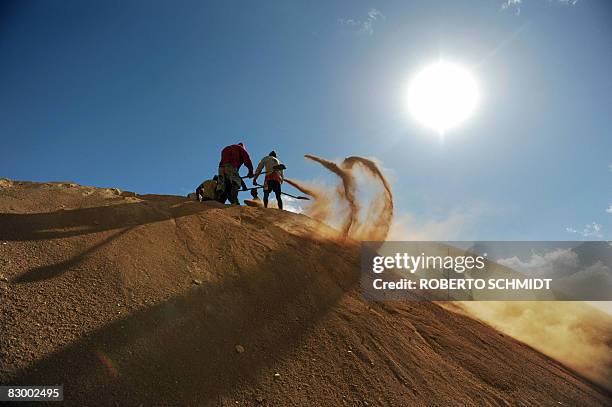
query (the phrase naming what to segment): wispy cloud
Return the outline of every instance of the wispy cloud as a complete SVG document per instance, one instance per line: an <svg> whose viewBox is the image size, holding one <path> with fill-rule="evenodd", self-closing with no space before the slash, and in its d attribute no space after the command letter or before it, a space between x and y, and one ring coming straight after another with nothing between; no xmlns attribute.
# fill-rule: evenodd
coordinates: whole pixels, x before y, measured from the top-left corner
<svg viewBox="0 0 612 407"><path fill-rule="evenodd" d="M349 18L342 18L338 19L338 23L343 26L362 32L372 35L374 32L374 26L377 21L381 21L387 18L378 10L372 7L368 12L366 18L361 20L357 19Z"/></svg>
<svg viewBox="0 0 612 407"><path fill-rule="evenodd" d="M558 249L542 254L532 253L531 258L524 261L516 257L497 260L497 263L521 272L530 277L543 278L554 278L557 289L571 296L586 298L606 298L612 288L612 270L599 259L593 256L589 256L593 264L583 264L576 252L571 249Z"/></svg>
<svg viewBox="0 0 612 407"><path fill-rule="evenodd" d="M502 9L505 10L510 9L514 9L514 11L516 15L520 15L521 9L522 0L506 0L502 5Z"/></svg>
<svg viewBox="0 0 612 407"><path fill-rule="evenodd" d="M589 223L591 224L586 224L582 230L577 229L572 227L566 227L566 232L579 235L585 238L603 238L602 229L602 225L595 222Z"/></svg>
<svg viewBox="0 0 612 407"><path fill-rule="evenodd" d="M300 205L298 200L290 197L285 196L282 200L283 200L283 206L284 210L285 210L299 214L304 212L304 208Z"/></svg>
<svg viewBox="0 0 612 407"><path fill-rule="evenodd" d="M510 258L500 259L496 260L496 262L517 271L519 271L531 277L554 277L567 276L576 273L579 266L578 261L578 256L572 249L558 249L542 254L533 252L530 259L524 261L515 256Z"/></svg>
<svg viewBox="0 0 612 407"><path fill-rule="evenodd" d="M521 15L521 8L524 3L524 0L505 0L501 7L503 11L504 10L514 10L515 15ZM572 6L576 4L579 0L556 0L557 2Z"/></svg>

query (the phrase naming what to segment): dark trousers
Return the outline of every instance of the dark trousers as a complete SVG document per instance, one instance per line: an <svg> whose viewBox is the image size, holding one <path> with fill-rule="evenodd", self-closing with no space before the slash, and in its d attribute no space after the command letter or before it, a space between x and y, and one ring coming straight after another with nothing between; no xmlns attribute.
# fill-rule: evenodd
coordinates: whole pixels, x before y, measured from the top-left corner
<svg viewBox="0 0 612 407"><path fill-rule="evenodd" d="M282 210L283 206L281 196L281 183L275 180L266 181L267 186L264 190L264 195L263 199L264 205L267 209L268 204L268 200L270 192L274 192L277 202L278 208Z"/></svg>
<svg viewBox="0 0 612 407"><path fill-rule="evenodd" d="M239 175L238 170L234 168L231 164L226 164L219 167L219 182L223 182L224 187L222 192L219 197L218 201L222 203L229 199L230 203L235 205L239 205L238 194L241 187L244 183L241 179Z"/></svg>
<svg viewBox="0 0 612 407"><path fill-rule="evenodd" d="M233 182L227 178L226 183L226 190L229 191L228 196L228 198L231 204L236 205L240 205L238 198L238 194L240 187L238 186Z"/></svg>

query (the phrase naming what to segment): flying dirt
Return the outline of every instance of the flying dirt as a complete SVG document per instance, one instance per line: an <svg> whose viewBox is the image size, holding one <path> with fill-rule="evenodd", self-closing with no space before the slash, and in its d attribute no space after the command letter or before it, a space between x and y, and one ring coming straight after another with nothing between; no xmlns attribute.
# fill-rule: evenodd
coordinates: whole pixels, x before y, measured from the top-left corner
<svg viewBox="0 0 612 407"><path fill-rule="evenodd" d="M340 229L344 236L357 240L366 240L381 241L385 240L389 232L393 219L394 204L392 191L389 183L376 161L364 157L352 156L345 159L340 165L332 161L308 153L304 157L320 164L340 178L342 184L334 191L327 191L322 188L318 188L307 186L303 183L295 180L285 180L291 185L306 194L311 195L314 199L314 203L305 211L308 215L320 221L329 223L335 215L332 208L334 201L344 201L348 207L348 213L341 222ZM379 194L370 203L364 220L360 220L360 210L363 205L357 197L357 182L354 170L356 166L360 167L377 182L383 186L383 192Z"/></svg>
<svg viewBox="0 0 612 407"><path fill-rule="evenodd" d="M358 227L358 213L360 208L355 195L356 189L355 179L351 172L342 168L333 162L307 153L304 158L317 162L341 178L343 189L338 189L340 197L345 200L349 207L349 212L347 218L343 223L341 227L341 230L345 236L350 236L351 227L353 226Z"/></svg>
<svg viewBox="0 0 612 407"><path fill-rule="evenodd" d="M332 196L322 188L317 188L313 186L307 186L298 181L286 178L285 182L299 190L301 192L314 198L314 200L307 208L308 216L319 221L324 222L329 219L332 213Z"/></svg>
<svg viewBox="0 0 612 407"><path fill-rule="evenodd" d="M393 219L393 213L394 209L393 196L390 185L377 163L371 159L355 156L351 156L344 160L342 166L345 169L350 171L356 164L360 165L373 176L381 182L384 189L384 194L380 195L372 202L368 211L366 221L362 223L365 227L363 230L359 230L357 236L359 240L367 240L380 241L385 240L389 232Z"/></svg>
<svg viewBox="0 0 612 407"><path fill-rule="evenodd" d="M529 302L511 301L489 301L485 302L471 301L456 304L468 314L525 343L565 364L591 380L612 391L612 317L582 302L533 301Z"/></svg>

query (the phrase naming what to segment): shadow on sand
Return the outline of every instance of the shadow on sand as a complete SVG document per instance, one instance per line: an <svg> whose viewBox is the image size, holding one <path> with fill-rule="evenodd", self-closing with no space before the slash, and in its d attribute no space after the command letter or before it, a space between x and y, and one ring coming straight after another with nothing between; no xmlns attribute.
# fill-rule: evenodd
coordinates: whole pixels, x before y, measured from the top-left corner
<svg viewBox="0 0 612 407"><path fill-rule="evenodd" d="M321 248L321 242L304 238L303 247L320 254L305 261L295 249L289 248L267 253L265 261L250 268L240 269L237 275L229 276L218 282L195 286L187 294L137 312L111 323L31 366L15 378L14 384L64 384L65 405L219 405L225 397L258 381L263 369L288 356L315 325L358 280L358 259L346 261L353 252L334 243ZM245 353L238 353L235 348L238 343L245 347ZM313 269L313 264L324 265Z"/></svg>
<svg viewBox="0 0 612 407"><path fill-rule="evenodd" d="M201 203L187 200L181 197L147 195L139 196L140 202L110 204L106 206L101 206L49 212L20 214L14 213L0 213L0 240L9 241L25 241L64 238L130 227L192 215L213 209L222 209L230 206L214 202Z"/></svg>
<svg viewBox="0 0 612 407"><path fill-rule="evenodd" d="M142 196L141 202L114 204L104 206L65 210L44 213L22 214L0 213L0 240L9 241L33 241L66 238L89 234L119 230L77 255L66 261L34 268L29 270L12 280L13 283L21 284L45 280L59 276L68 270L77 267L85 258L138 226L196 214L213 209L222 209L230 207L216 202L201 203L187 200L181 197L163 196Z"/></svg>
<svg viewBox="0 0 612 407"><path fill-rule="evenodd" d="M133 228L126 228L111 235L77 255L66 261L34 268L30 269L24 273L18 276L11 281L13 283L20 284L41 281L51 279L59 276L68 270L75 268L86 259L86 257L92 254L109 243L130 231Z"/></svg>

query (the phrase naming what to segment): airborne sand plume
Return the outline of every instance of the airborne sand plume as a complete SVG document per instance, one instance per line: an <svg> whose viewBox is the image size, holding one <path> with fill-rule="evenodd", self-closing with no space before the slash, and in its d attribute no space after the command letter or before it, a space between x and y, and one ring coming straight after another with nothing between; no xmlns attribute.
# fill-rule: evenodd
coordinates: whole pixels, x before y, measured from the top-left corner
<svg viewBox="0 0 612 407"><path fill-rule="evenodd" d="M329 193L322 188L318 188L313 186L307 186L302 183L292 179L285 179L286 182L296 188L301 192L314 198L314 200L307 210L308 215L312 218L323 222L330 218L332 211L332 198Z"/></svg>
<svg viewBox="0 0 612 407"><path fill-rule="evenodd" d="M583 375L612 391L612 317L583 302L546 302L490 301L486 302L472 301L458 303L468 314L490 324L497 329L535 348L572 368Z"/></svg>
<svg viewBox="0 0 612 407"><path fill-rule="evenodd" d="M372 202L368 211L364 229L360 231L358 237L362 240L385 240L389 232L393 219L394 205L393 200L393 196L389 182L384 175L375 161L365 158L357 156L352 156L345 159L342 166L348 170L352 170L355 164L359 164L374 177L379 179L382 184L384 189L384 193L376 197L374 201Z"/></svg>
<svg viewBox="0 0 612 407"><path fill-rule="evenodd" d="M335 215L333 211L333 205L335 201L344 201L348 206L348 212L341 224L340 228L344 236L359 240L374 240L381 241L386 239L392 223L394 206L392 193L390 185L379 166L374 160L357 156L348 157L339 165L332 161L306 153L305 158L317 162L340 178L342 182L336 191L328 191L321 188L308 187L296 180L287 180L288 183L304 193L314 197L314 202L305 212L310 216L324 222L330 222ZM381 183L384 191L373 199L368 208L365 220L359 220L360 210L363 205L357 195L357 183L354 168L357 164L369 175Z"/></svg>
<svg viewBox="0 0 612 407"><path fill-rule="evenodd" d="M349 236L352 226L358 227L358 215L360 207L355 196L356 188L355 178L351 172L342 168L333 162L317 156L306 154L304 158L317 162L341 178L343 189L339 189L341 197L347 202L349 209L349 213L346 220L343 223L341 229L345 236Z"/></svg>

